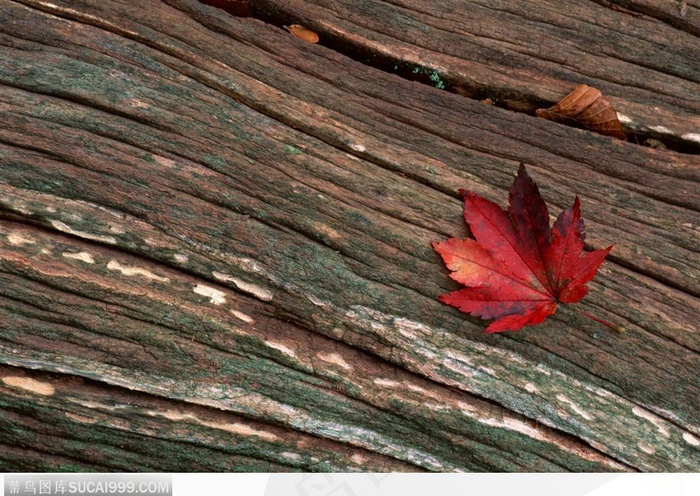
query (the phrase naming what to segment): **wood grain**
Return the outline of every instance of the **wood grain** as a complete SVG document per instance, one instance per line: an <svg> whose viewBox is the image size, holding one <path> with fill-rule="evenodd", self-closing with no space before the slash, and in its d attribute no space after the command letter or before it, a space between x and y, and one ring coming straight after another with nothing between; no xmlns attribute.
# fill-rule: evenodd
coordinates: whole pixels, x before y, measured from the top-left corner
<svg viewBox="0 0 700 496"><path fill-rule="evenodd" d="M329 44L346 48L368 62L379 57L387 69L399 72L428 75L426 79L477 99L489 98L503 107L530 112L553 105L581 83L597 88L612 102L628 132L638 132L690 146L697 152L700 102L696 85L700 82L700 51L697 40L700 10L690 2L685 18L679 15L678 2L672 1L586 2L565 6L555 0L523 3L494 0L478 2L400 0L389 2L358 2L346 0L260 0L255 3L257 9L274 20L293 19L317 31Z"/></svg>

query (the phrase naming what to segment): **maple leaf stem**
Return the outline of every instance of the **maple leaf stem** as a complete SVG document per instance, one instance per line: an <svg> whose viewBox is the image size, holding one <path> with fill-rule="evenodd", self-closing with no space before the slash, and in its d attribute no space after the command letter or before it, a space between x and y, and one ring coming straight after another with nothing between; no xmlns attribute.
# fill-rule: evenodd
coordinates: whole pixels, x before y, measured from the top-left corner
<svg viewBox="0 0 700 496"><path fill-rule="evenodd" d="M624 332L625 328L621 326L616 326L607 321L602 319L582 310L576 308L572 308L579 314L599 323L608 327L618 332Z"/></svg>

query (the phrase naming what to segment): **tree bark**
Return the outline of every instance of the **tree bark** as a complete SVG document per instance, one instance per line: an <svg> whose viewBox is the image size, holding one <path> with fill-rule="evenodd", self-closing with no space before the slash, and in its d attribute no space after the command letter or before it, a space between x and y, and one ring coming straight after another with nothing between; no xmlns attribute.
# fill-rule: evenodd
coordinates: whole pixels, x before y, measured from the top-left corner
<svg viewBox="0 0 700 496"><path fill-rule="evenodd" d="M236 17L192 0L0 1L0 470L207 471L692 471L700 469L700 304L698 243L700 110L697 3L676 20L676 2L588 2L575 7L539 0L515 8L512 2L323 2L250 0L254 17ZM486 335L483 322L439 303L436 296L455 288L430 242L467 235L457 190L464 187L503 205L519 162L524 162L554 214L581 197L589 249L615 245L579 308L626 328L615 333L565 307L541 325L513 333ZM599 88L619 111L629 143L534 117L534 108L553 104L581 82ZM297 22L319 32L320 44L309 44L280 28ZM640 146L646 138L661 141L665 149Z"/></svg>

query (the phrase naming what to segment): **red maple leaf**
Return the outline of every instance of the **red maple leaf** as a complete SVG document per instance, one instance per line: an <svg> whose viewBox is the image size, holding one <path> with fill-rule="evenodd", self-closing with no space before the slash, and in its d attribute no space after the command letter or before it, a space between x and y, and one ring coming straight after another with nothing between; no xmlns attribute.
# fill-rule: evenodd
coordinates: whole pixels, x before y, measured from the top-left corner
<svg viewBox="0 0 700 496"><path fill-rule="evenodd" d="M535 184L522 164L510 190L508 211L472 192L459 191L464 201L464 216L475 239L450 239L433 245L451 271L450 277L468 288L441 295L439 300L482 319L497 319L485 330L491 333L517 329L540 323L556 311L557 303L573 303L583 298L588 290L586 285L595 275L600 265L613 246L584 253L584 223L581 217L579 198L575 198L574 205L561 213L550 230L548 209Z"/></svg>

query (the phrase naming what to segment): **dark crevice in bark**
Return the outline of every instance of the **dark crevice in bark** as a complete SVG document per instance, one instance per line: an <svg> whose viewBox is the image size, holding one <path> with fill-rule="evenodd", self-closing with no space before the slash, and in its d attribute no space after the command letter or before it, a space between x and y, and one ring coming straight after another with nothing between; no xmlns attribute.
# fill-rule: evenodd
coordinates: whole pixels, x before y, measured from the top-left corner
<svg viewBox="0 0 700 496"><path fill-rule="evenodd" d="M434 69L389 56L348 41L329 32L319 32L319 44L363 64L406 79L463 96L470 99L484 102L507 110L534 116L537 109L550 107L557 102L542 100L531 95L501 87L496 87L483 84L472 84L441 73ZM647 146L662 146L669 150L687 154L700 154L700 144L672 135L660 133L650 129L632 130L623 125L628 142L638 145ZM269 24L283 28L297 22L289 13L282 10L270 8L263 2L258 3L254 1L250 3L252 16Z"/></svg>

